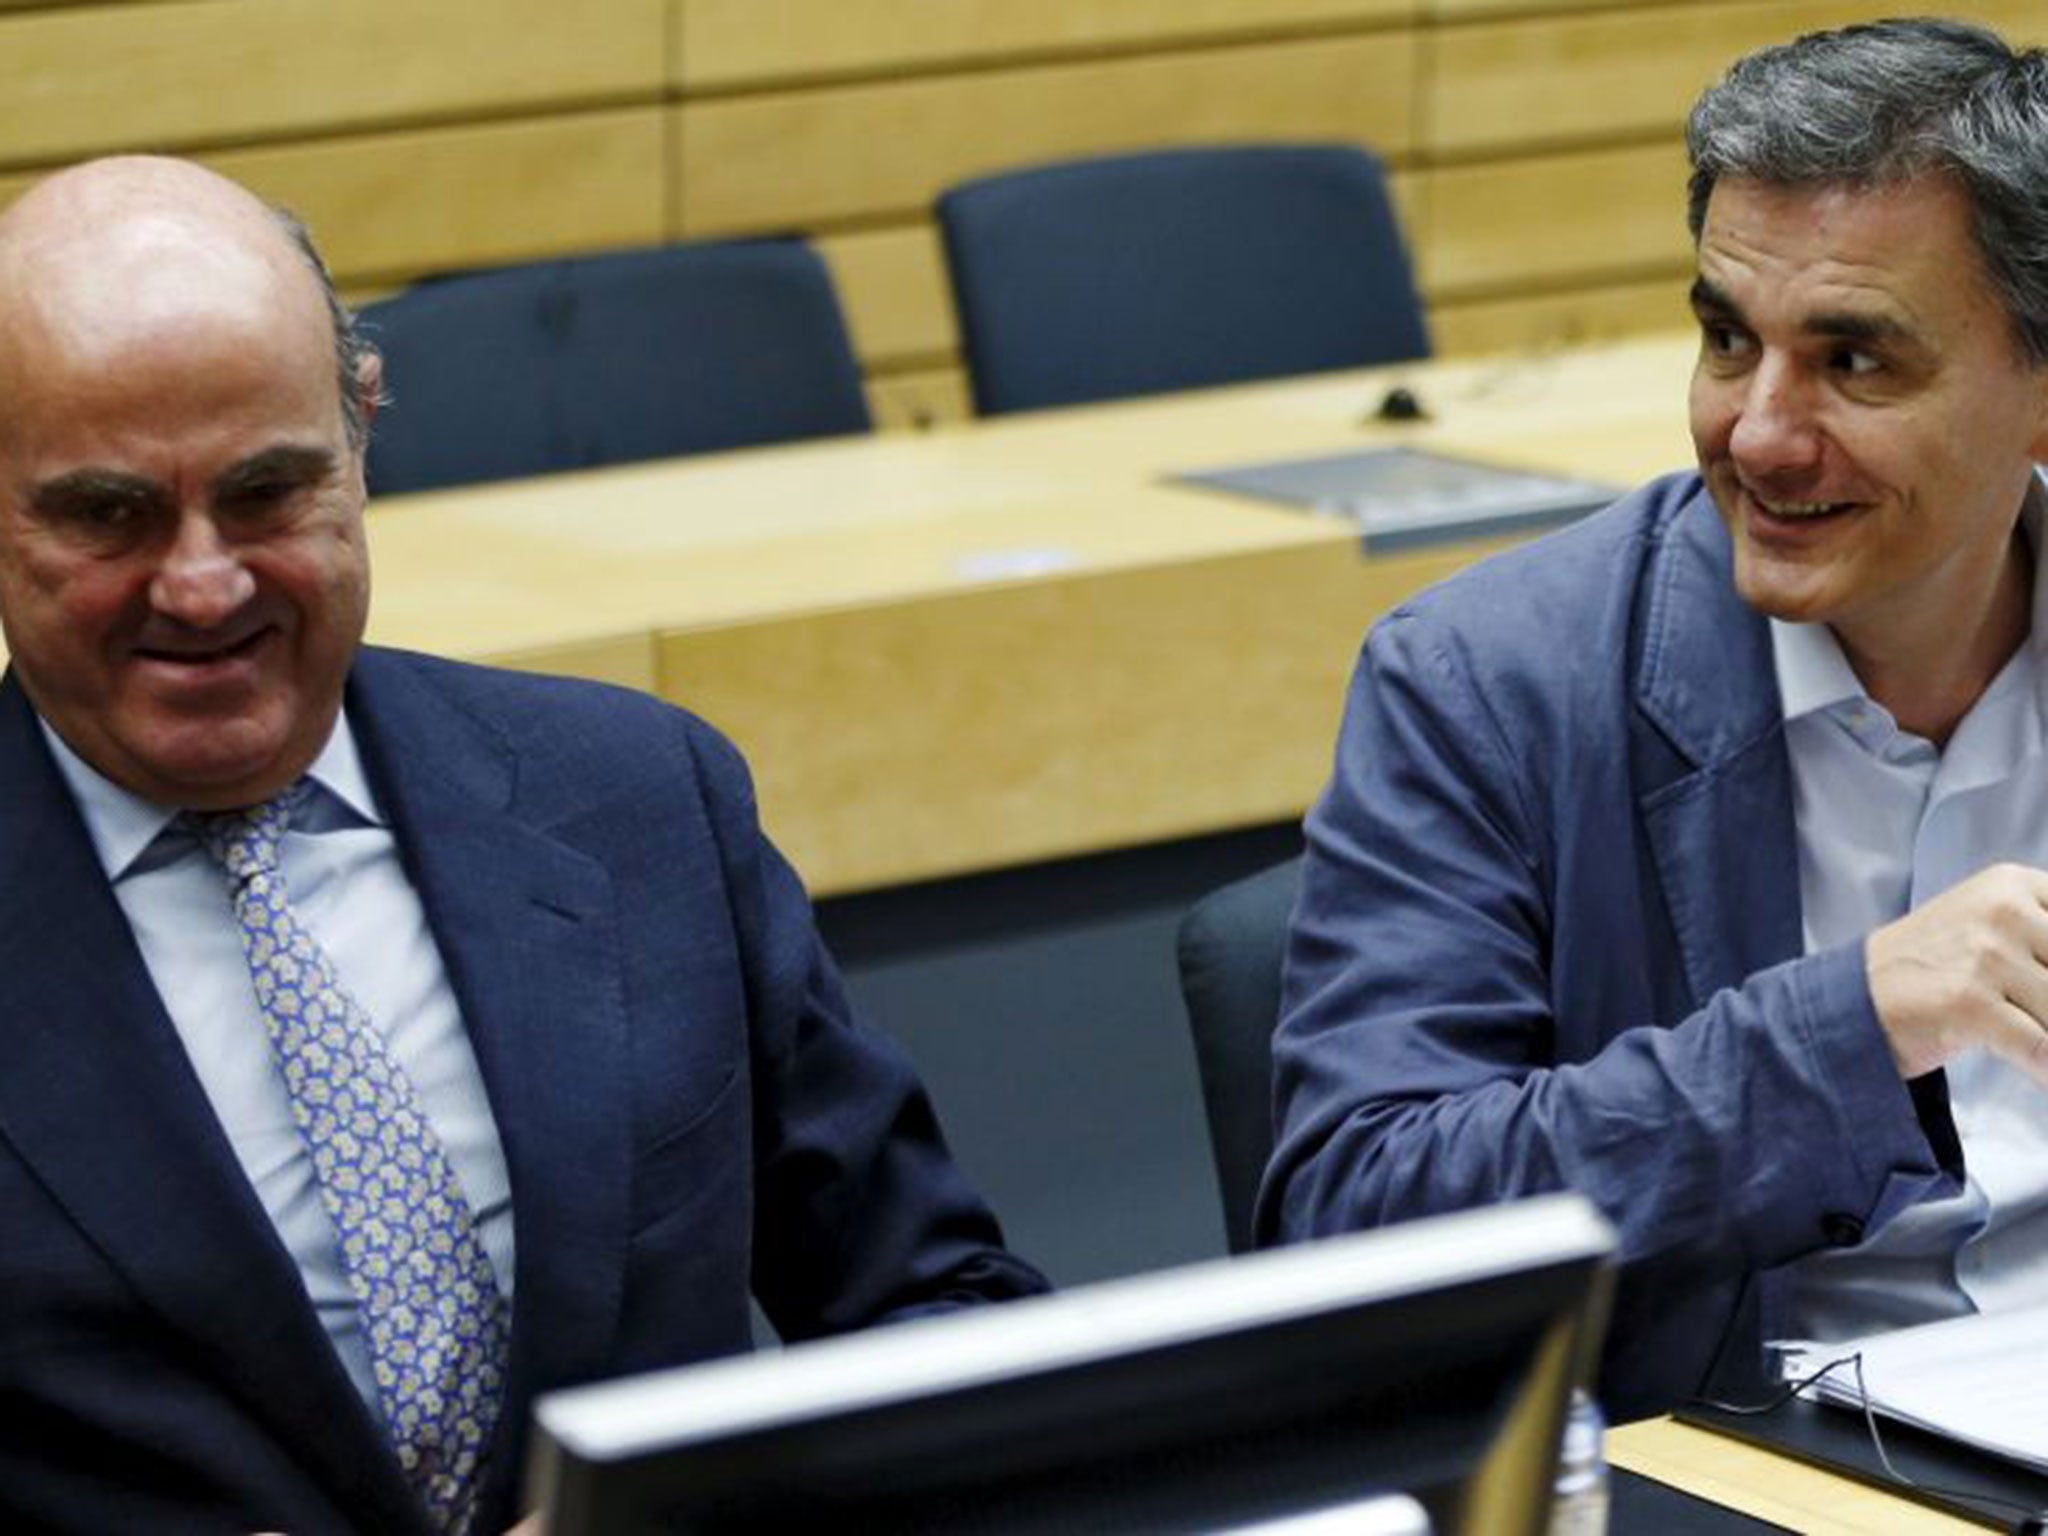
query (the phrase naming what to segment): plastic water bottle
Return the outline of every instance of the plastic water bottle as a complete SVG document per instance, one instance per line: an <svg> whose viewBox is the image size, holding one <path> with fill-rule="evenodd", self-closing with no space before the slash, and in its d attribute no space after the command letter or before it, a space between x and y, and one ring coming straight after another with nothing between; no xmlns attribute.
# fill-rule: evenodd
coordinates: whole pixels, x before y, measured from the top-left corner
<svg viewBox="0 0 2048 1536"><path fill-rule="evenodd" d="M1562 1440L1550 1526L1550 1536L1605 1536L1609 1521L1610 1479L1604 1444L1605 1417L1589 1391L1575 1387Z"/></svg>

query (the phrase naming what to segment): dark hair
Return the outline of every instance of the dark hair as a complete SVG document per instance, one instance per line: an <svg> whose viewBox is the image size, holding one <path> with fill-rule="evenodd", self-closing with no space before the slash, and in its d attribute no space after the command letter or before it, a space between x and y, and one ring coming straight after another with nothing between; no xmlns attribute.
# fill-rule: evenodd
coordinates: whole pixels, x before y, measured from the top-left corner
<svg viewBox="0 0 2048 1536"><path fill-rule="evenodd" d="M1975 239L1989 276L2010 317L2020 353L2033 367L2048 365L2048 54L2038 47L2016 51L1987 28L1955 21L1911 17L1813 33L1742 57L1694 106L1686 130L1691 169L1688 222L1696 241L1703 227L1709 195L1722 176L1787 186L1831 184L1874 188L1928 175L1951 176L1970 198Z"/></svg>
<svg viewBox="0 0 2048 1536"><path fill-rule="evenodd" d="M341 301L330 272L306 224L287 209L275 206L270 210L318 280L329 311L334 337L340 404L350 445L360 448L367 439L369 424L361 391L361 369L364 359L375 354L375 347L361 331L354 313Z"/></svg>

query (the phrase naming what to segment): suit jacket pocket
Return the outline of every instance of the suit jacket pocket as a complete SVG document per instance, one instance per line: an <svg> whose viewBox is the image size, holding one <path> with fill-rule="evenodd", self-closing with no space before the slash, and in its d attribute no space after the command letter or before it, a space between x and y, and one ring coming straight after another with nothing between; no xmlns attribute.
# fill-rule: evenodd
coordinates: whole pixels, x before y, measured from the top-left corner
<svg viewBox="0 0 2048 1536"><path fill-rule="evenodd" d="M708 1102L688 1120L635 1152L632 1172L631 1229L636 1242L657 1224L694 1215L700 1220L731 1202L744 1211L751 1206L751 1151L745 1089L745 1075L739 1063L733 1062Z"/></svg>

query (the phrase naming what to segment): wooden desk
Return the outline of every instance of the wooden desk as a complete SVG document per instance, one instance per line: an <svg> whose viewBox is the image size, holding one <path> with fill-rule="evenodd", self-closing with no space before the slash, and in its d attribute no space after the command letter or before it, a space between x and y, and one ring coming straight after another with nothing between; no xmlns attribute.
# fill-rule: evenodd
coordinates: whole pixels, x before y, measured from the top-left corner
<svg viewBox="0 0 2048 1536"><path fill-rule="evenodd" d="M1691 461L1683 402L1692 341L1676 337L1532 359L1381 369L1014 418L906 437L842 440L385 500L372 508L373 639L459 656L616 680L691 706L732 734L754 764L768 826L818 893L838 893L1285 819L1300 814L1325 778L1345 680L1368 622L1402 597L1482 553L1475 543L1368 561L1345 525L1159 482L1168 472L1392 442L1437 446L1629 484ZM1393 382L1413 387L1434 419L1401 427L1363 421Z"/></svg>
<svg viewBox="0 0 2048 1536"><path fill-rule="evenodd" d="M1611 1463L1727 1508L1804 1533L1828 1536L1940 1536L1983 1531L1985 1527L1850 1478L1699 1427L1666 1418L1616 1428L1607 1437Z"/></svg>

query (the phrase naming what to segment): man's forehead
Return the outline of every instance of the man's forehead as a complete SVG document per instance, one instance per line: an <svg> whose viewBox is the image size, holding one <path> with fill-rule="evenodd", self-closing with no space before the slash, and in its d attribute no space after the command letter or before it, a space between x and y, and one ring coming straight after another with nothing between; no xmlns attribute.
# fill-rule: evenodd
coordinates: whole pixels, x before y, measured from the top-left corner
<svg viewBox="0 0 2048 1536"><path fill-rule="evenodd" d="M170 430L174 420L206 425L211 407L258 398L246 391L256 373L280 409L307 390L326 398L333 387L331 319L316 279L288 244L281 262L257 243L208 239L209 225L158 210L137 210L107 231L108 238L88 252L62 236L32 230L36 244L15 247L16 265L0 264L0 388L16 405L0 426L0 442L13 451L63 440L76 443L87 429ZM70 250L79 260L50 260Z"/></svg>
<svg viewBox="0 0 2048 1536"><path fill-rule="evenodd" d="M1834 183L1785 185L1733 179L1714 188L1697 250L1695 294L1723 306L1796 296L1828 308L1907 318L1941 293L1983 282L1981 262L1970 233L1967 197L1945 178L1925 177L1870 186Z"/></svg>
<svg viewBox="0 0 2048 1536"><path fill-rule="evenodd" d="M339 426L332 317L319 278L272 211L239 189L194 169L145 162L59 178L35 190L0 222L0 394L12 407L0 417L0 453L15 490L86 465L167 475L174 460L152 456L173 445L215 475L225 465L281 442L320 441Z"/></svg>
<svg viewBox="0 0 2048 1536"><path fill-rule="evenodd" d="M261 248L242 241L224 240L201 223L172 214L155 212L133 215L96 233L35 233L19 247L9 268L5 299L47 323L100 327L159 323L195 312L248 310L295 302L296 273Z"/></svg>

